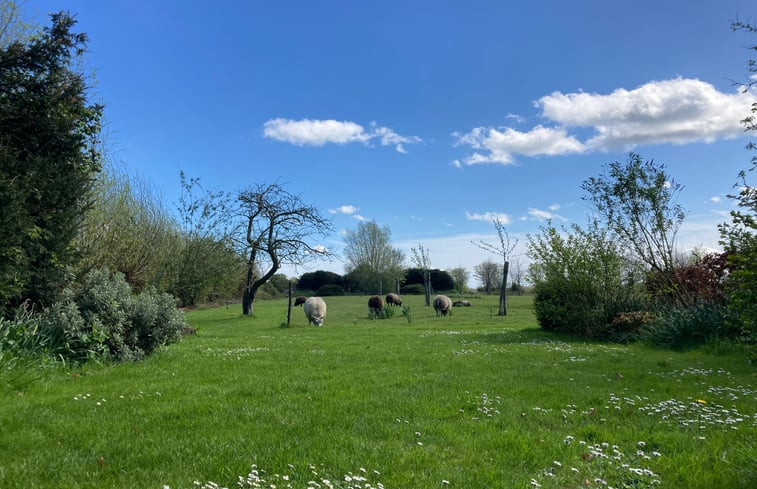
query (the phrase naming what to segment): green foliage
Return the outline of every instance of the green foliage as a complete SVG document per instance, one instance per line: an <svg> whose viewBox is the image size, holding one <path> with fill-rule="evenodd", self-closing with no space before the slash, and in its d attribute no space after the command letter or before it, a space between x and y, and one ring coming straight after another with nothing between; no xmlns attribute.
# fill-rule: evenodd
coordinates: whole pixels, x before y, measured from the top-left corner
<svg viewBox="0 0 757 489"><path fill-rule="evenodd" d="M76 268L77 276L83 276L92 269L103 268L123 273L126 280L134 290L138 291L151 284L165 291L171 284L171 261L181 250L182 239L178 225L165 208L155 190L147 184L132 176L111 166L106 166L95 181L92 195L94 206L87 213L76 241L77 246L82 254L82 259Z"/></svg>
<svg viewBox="0 0 757 489"><path fill-rule="evenodd" d="M737 202L738 209L731 211L731 222L719 225L721 244L730 252L728 259L729 272L725 286L728 305L732 319L742 331L742 336L751 338L751 341L757 341L757 277L757 187L747 181L747 173L743 171L739 175L739 182L736 186L739 190L738 194L728 196ZM757 171L757 156L752 161L751 173ZM757 103L752 109L757 114ZM753 129L757 129L752 121Z"/></svg>
<svg viewBox="0 0 757 489"><path fill-rule="evenodd" d="M86 77L80 70L78 61L86 49L87 35L71 32L75 22L70 14L59 13L51 15L51 25L25 43L14 42L0 48L0 194L0 304L7 305L6 315L27 299L36 304L51 304L69 281L67 268L75 263L76 253L72 245L85 211L90 207L89 191L93 177L100 169L100 155L97 149L101 120L102 106L89 103Z"/></svg>
<svg viewBox="0 0 757 489"><path fill-rule="evenodd" d="M41 334L39 322L30 309L24 305L18 308L14 316L8 319L0 317L0 392L22 390L40 377L39 370L39 357L49 350L50 339L45 335Z"/></svg>
<svg viewBox="0 0 757 489"><path fill-rule="evenodd" d="M177 298L182 307L193 306L211 296L215 299L236 296L244 282L245 260L237 253L232 237L231 198L227 193L204 190L197 178L188 178L181 171L180 178L182 189L179 206L181 237L169 264L170 285L167 290Z"/></svg>
<svg viewBox="0 0 757 489"><path fill-rule="evenodd" d="M343 287L339 285L333 284L328 284L320 287L315 293L316 296L335 296L346 295Z"/></svg>
<svg viewBox="0 0 757 489"><path fill-rule="evenodd" d="M288 294L289 289L290 281L285 274L280 273L272 276L269 282L268 282L279 294L284 295Z"/></svg>
<svg viewBox="0 0 757 489"><path fill-rule="evenodd" d="M299 279L297 283L300 290L316 290L325 285L337 285L344 286L344 280L340 275L333 272L321 270L316 270L318 271L304 273Z"/></svg>
<svg viewBox="0 0 757 489"><path fill-rule="evenodd" d="M602 217L606 226L615 236L625 254L671 283L667 290L677 291L671 275L675 265L675 237L685 216L683 208L675 201L683 186L675 182L665 171L665 166L651 160L644 162L639 154L630 153L626 163L612 162L606 167L603 176L587 178L580 187L586 192L585 199L594 207L598 215Z"/></svg>
<svg viewBox="0 0 757 489"><path fill-rule="evenodd" d="M453 290L455 287L455 282L452 276L446 271L435 269L430 269L431 286L434 291L442 291ZM418 268L410 268L405 271L404 285L409 285L420 284L422 287L425 282L423 276L423 270Z"/></svg>
<svg viewBox="0 0 757 489"><path fill-rule="evenodd" d="M370 293L389 290L393 289L397 281L404 276L404 254L400 249L392 247L391 238L391 232L387 224L383 227L372 221L358 223L358 227L355 231L348 230L345 236L345 244L343 252L346 262L348 273L344 279L354 286L353 290Z"/></svg>
<svg viewBox="0 0 757 489"><path fill-rule="evenodd" d="M641 338L654 346L679 350L689 348L720 339L725 339L733 336L726 322L726 310L723 306L712 304L701 304L686 308L670 306L663 307L659 310L655 321L647 322L642 327Z"/></svg>
<svg viewBox="0 0 757 489"><path fill-rule="evenodd" d="M369 311L368 318L372 320L375 319L379 319L379 320L392 318L395 314L395 308L390 306L386 305L381 309L371 310Z"/></svg>
<svg viewBox="0 0 757 489"><path fill-rule="evenodd" d="M185 323L181 312L176 309L175 300L172 296L158 292L153 288L148 288L138 295L133 295L122 274L110 272L104 269L92 270L77 289L67 291L63 299L43 312L40 320L42 330L56 342L55 351L74 361L81 362L93 357L106 356L120 361L139 359L154 352L157 348L178 341Z"/></svg>
<svg viewBox="0 0 757 489"><path fill-rule="evenodd" d="M401 295L421 295L425 294L425 288L422 284L416 283L406 285L401 286Z"/></svg>
<svg viewBox="0 0 757 489"><path fill-rule="evenodd" d="M638 310L640 299L633 285L623 283L623 260L615 242L594 223L587 231L574 224L570 231L563 229L563 234L550 224L541 229L541 234L535 237L529 236L529 256L534 260L530 270L531 279L534 285L534 308L539 323L543 329L594 337L608 337L614 335L612 319L620 312Z"/></svg>

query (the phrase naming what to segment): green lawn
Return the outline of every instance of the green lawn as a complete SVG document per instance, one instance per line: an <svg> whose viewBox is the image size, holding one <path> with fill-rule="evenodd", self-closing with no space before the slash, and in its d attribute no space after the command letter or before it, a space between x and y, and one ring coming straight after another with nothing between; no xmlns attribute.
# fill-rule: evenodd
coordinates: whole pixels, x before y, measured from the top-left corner
<svg viewBox="0 0 757 489"><path fill-rule="evenodd" d="M547 334L538 329L528 297L511 297L508 317L496 317L496 297L471 298L474 307L454 309L453 317L436 317L419 296L405 296L413 322L399 314L384 320L368 320L367 297L326 297L329 311L323 328L308 327L301 308L294 309L291 327L281 327L286 317L286 301L258 301L254 318L242 317L240 305L191 312L186 317L199 333L139 363L88 366L77 370L56 369L21 393L5 393L0 406L0 488L108 487L170 489L204 486L251 487L429 488L634 487L717 488L757 487L757 378L744 353L713 353L711 348L683 353L579 340Z"/></svg>

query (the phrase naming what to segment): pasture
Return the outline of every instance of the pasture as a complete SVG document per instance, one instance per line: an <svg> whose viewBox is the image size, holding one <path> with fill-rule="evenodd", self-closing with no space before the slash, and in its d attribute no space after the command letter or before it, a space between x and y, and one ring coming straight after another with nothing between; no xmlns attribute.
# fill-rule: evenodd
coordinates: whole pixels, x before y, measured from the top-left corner
<svg viewBox="0 0 757 489"><path fill-rule="evenodd" d="M757 377L744 351L707 348L686 352L659 351L639 344L623 345L592 342L544 333L537 327L529 297L511 297L508 317L496 317L497 297L471 298L472 308L454 308L452 317L437 317L419 295L402 297L410 309L411 323L399 312L386 320L368 320L367 297L327 297L328 315L322 328L309 327L301 308L294 308L291 327L283 327L287 304L281 300L256 302L254 318L242 317L240 305L188 312L187 319L199 332L139 363L87 366L74 370L56 367L22 393L4 393L0 410L0 488L160 488L233 487L324 488L554 488L609 487L744 488L757 486Z"/></svg>

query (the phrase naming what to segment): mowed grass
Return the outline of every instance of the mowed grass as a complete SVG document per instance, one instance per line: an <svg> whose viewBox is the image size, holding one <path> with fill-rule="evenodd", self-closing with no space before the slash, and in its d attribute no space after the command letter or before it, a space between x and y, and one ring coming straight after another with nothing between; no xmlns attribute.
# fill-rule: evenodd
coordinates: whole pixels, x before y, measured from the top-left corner
<svg viewBox="0 0 757 489"><path fill-rule="evenodd" d="M187 318L199 333L139 363L87 366L82 369L54 371L21 394L7 393L0 406L0 488L124 487L131 488L247 487L435 488L624 487L737 488L757 487L757 392L755 372L742 352L714 354L710 348L684 353L586 341L544 333L538 329L529 297L511 297L508 317L496 317L496 297L472 298L472 308L456 308L452 317L436 317L419 296L405 296L413 322L399 314L384 320L368 320L367 297L327 297L328 316L322 328L309 327L300 307L293 310L291 327L285 328L286 301L256 302L254 318L242 317L240 305L189 312Z"/></svg>

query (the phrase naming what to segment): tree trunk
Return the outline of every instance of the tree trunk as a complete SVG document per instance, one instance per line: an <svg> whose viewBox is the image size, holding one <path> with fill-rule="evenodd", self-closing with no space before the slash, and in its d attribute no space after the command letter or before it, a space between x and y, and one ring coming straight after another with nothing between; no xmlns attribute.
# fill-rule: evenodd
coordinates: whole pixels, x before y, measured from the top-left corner
<svg viewBox="0 0 757 489"><path fill-rule="evenodd" d="M257 289L254 285L254 264L248 263L247 275L243 297L242 305L243 309L243 315L251 316L253 313L253 306L255 294Z"/></svg>
<svg viewBox="0 0 757 489"><path fill-rule="evenodd" d="M431 290L430 292L431 285L430 276L430 272L431 271L428 270L424 271L425 291L425 304L426 306L430 306L430 296Z"/></svg>
<svg viewBox="0 0 757 489"><path fill-rule="evenodd" d="M288 286L288 300L287 321L287 326L291 325L290 324L291 317L292 301L292 285L291 281L289 281Z"/></svg>
<svg viewBox="0 0 757 489"><path fill-rule="evenodd" d="M257 291L250 288L246 288L243 297L242 305L243 309L243 314L249 316L253 315L254 302L255 292Z"/></svg>
<svg viewBox="0 0 757 489"><path fill-rule="evenodd" d="M498 316L507 316L507 278L509 270L509 262L505 261L503 268L503 275L502 282L500 290L499 306Z"/></svg>

